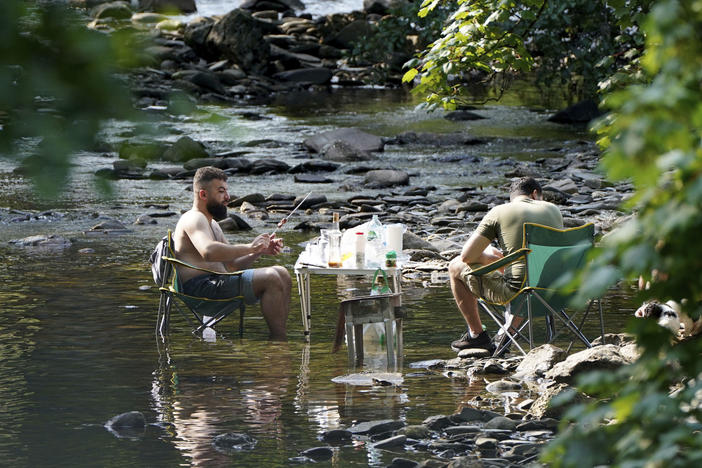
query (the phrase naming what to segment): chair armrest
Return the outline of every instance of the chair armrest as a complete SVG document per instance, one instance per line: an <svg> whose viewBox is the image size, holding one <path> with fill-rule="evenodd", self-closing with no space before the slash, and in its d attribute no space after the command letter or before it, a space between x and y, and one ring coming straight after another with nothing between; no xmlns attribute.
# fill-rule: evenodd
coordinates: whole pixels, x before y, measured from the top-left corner
<svg viewBox="0 0 702 468"><path fill-rule="evenodd" d="M196 270L201 271L208 273L220 275L229 275L236 276L241 275L244 271L226 272L221 272L207 269L195 266L172 257L162 256L162 259L168 262L173 264L182 266Z"/></svg>
<svg viewBox="0 0 702 468"><path fill-rule="evenodd" d="M527 255L531 250L527 248L522 248L496 261L481 267L474 270L469 273L471 275L478 276L482 276L489 273L508 265L516 262Z"/></svg>

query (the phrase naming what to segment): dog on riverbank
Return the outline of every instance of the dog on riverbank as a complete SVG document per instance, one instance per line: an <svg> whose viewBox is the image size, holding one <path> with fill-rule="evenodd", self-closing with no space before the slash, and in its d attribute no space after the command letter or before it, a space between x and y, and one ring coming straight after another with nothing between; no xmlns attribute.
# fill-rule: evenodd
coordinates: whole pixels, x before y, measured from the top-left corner
<svg viewBox="0 0 702 468"><path fill-rule="evenodd" d="M656 320L660 326L668 329L678 337L685 338L699 334L702 330L702 317L696 320L692 320L689 316L682 311L679 302L670 300L664 303L656 301L650 301L645 303L637 309L634 315L640 318L651 318Z"/></svg>

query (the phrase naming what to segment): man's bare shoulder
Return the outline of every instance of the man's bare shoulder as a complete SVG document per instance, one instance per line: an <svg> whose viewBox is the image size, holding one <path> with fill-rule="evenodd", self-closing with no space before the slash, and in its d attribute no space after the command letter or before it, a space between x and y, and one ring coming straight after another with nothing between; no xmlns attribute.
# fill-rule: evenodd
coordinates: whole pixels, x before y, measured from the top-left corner
<svg viewBox="0 0 702 468"><path fill-rule="evenodd" d="M176 230L181 230L186 231L190 230L194 228L201 228L206 227L208 223L205 215L200 211L195 209L191 209L186 212L182 214L176 226Z"/></svg>

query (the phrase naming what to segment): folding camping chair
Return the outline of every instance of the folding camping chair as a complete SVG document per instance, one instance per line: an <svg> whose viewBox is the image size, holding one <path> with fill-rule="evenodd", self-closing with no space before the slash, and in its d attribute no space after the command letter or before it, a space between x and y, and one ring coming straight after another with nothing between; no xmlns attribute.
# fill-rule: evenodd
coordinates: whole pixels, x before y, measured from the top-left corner
<svg viewBox="0 0 702 468"><path fill-rule="evenodd" d="M172 233L169 229L165 242L167 242L167 255L160 255L163 261L161 265L162 271L160 288L160 297L157 321L157 331L162 337L169 330L171 308L174 303L173 298L177 297L180 301L192 314L188 314L176 303L176 307L193 327L193 334L197 334L207 327L212 328L238 308L240 310L239 335L243 335L245 308L243 296L239 296L221 299L213 299L188 295L182 292L182 286L179 280L176 266L180 265L207 273L213 273L219 275L240 275L244 272L221 273L193 266L175 258L172 239Z"/></svg>
<svg viewBox="0 0 702 468"><path fill-rule="evenodd" d="M579 227L563 230L532 223L524 223L523 247L515 252L497 261L475 270L471 274L477 276L483 276L510 264L521 261L526 262L524 282L522 286L508 302L500 304L489 303L484 299L478 298L479 308L485 311L498 325L507 338L495 351L494 355L500 355L511 341L523 354L527 354L519 344L518 339L522 339L528 342L529 348L533 348L534 340L534 318L544 317L546 328L546 343L550 343L557 337L556 318L578 339L587 347L592 347L592 343L583 333L582 328L591 311L592 306L596 301L599 314L600 333L604 343L604 326L601 302L599 298L590 300L578 324L575 323L577 311L569 315L566 310L575 291L565 291L561 288L556 288L558 281L564 274L582 269L585 264L588 251L592 248L594 241L594 225L589 223ZM524 317L526 312L526 320L519 324L516 330L511 328L514 317ZM523 335L526 327L528 336Z"/></svg>

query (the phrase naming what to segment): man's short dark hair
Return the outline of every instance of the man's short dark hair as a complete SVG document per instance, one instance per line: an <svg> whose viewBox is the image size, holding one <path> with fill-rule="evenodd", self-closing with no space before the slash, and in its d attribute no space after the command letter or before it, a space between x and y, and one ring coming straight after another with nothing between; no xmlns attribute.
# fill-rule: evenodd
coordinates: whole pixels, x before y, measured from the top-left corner
<svg viewBox="0 0 702 468"><path fill-rule="evenodd" d="M537 181L532 177L523 177L513 181L510 188L510 196L526 195L530 195L535 189L539 195L542 195L542 188L538 181Z"/></svg>
<svg viewBox="0 0 702 468"><path fill-rule="evenodd" d="M206 166L198 169L194 175L193 184L196 189L202 189L206 188L209 183L213 180L221 180L226 181L228 177L226 173L222 170L218 168L211 166Z"/></svg>

